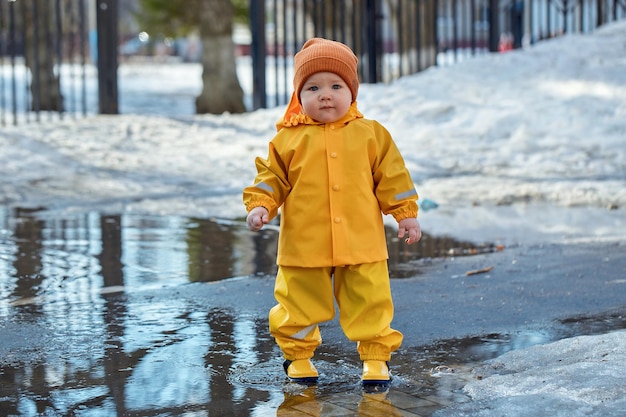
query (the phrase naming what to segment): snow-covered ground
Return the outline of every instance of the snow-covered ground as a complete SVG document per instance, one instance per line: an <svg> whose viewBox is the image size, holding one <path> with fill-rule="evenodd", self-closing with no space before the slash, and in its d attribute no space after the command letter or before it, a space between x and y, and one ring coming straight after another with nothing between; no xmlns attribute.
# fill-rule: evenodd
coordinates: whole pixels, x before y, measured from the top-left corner
<svg viewBox="0 0 626 417"><path fill-rule="evenodd" d="M571 35L540 43L527 50L477 57L454 66L434 68L389 84L361 85L359 107L366 116L380 120L391 132L405 156L421 198L437 202L437 210L422 211L421 220L425 232L478 241L524 242L553 240L620 239L626 234L626 50L626 24L622 21L607 26L590 35ZM254 155L266 155L268 141L274 133L274 122L282 115L283 107L235 115L192 116L194 95L200 91L200 73L196 65L166 64L161 67L120 67L121 116L93 116L56 122L41 122L3 128L0 143L0 204L45 206L58 212L93 209L207 216L244 216L239 191L254 179ZM143 113L156 105L171 109L171 117L128 114L134 110Z"/></svg>
<svg viewBox="0 0 626 417"><path fill-rule="evenodd" d="M435 201L439 209L422 213L421 220L427 232L477 240L523 241L553 239L619 239L626 234L626 58L626 23L616 22L590 35L570 35L538 44L527 50L481 56L450 67L432 68L418 75L405 77L389 85L361 85L359 106L366 116L380 120L391 132L405 156L421 197ZM121 67L120 74L122 116L94 116L76 120L34 123L3 128L0 144L0 204L43 206L57 210L109 209L228 217L244 215L239 199L240 190L254 178L254 155L265 155L267 143L274 133L274 122L282 115L282 107L239 115L191 116L194 96L200 89L200 73L197 66L166 64L160 67ZM127 114L134 109L146 110L157 105L170 110L170 117Z"/></svg>
<svg viewBox="0 0 626 417"><path fill-rule="evenodd" d="M507 353L496 359L488 361L472 372L472 380L462 390L472 398L470 402L442 410L434 415L438 417L530 417L546 416L579 417L585 416L618 417L626 416L626 378L624 370L626 363L626 330L603 335L578 337ZM442 378L457 377L448 374Z"/></svg>
<svg viewBox="0 0 626 417"><path fill-rule="evenodd" d="M366 117L378 119L390 130L405 157L424 206L419 218L426 233L479 241L530 244L549 241L566 243L600 241L623 242L626 235L626 21L611 24L590 35L571 35L540 43L527 50L482 56L453 66L431 69L386 85L361 85L358 105ZM121 67L122 109L134 100L141 106L141 93L146 107L152 106L165 85L172 117L130 114L28 124L3 128L0 134L0 205L48 207L48 215L59 216L77 211L144 212L153 214L237 218L245 215L240 191L254 179L254 156L266 156L267 142L274 134L274 122L282 115L283 107L239 115L197 116L181 114L179 105L192 110L193 96L200 90L197 67L170 64L150 71ZM507 354L485 367L486 376L467 385L466 390L476 400L454 415L491 416L531 416L626 415L625 332L607 335L577 338Z"/></svg>

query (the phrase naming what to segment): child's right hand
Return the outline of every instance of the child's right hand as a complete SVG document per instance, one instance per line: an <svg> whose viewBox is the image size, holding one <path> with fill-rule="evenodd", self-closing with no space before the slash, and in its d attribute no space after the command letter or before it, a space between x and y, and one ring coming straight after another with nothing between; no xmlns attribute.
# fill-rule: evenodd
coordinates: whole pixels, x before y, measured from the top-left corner
<svg viewBox="0 0 626 417"><path fill-rule="evenodd" d="M249 212L246 220L248 227L251 231L257 231L261 229L263 225L269 223L269 213L267 209L263 207L255 207Z"/></svg>
<svg viewBox="0 0 626 417"><path fill-rule="evenodd" d="M399 224L398 233L398 238L402 239L408 232L408 236L405 240L405 243L409 244L409 245L419 241L422 235L421 228L416 218L408 218L400 220Z"/></svg>

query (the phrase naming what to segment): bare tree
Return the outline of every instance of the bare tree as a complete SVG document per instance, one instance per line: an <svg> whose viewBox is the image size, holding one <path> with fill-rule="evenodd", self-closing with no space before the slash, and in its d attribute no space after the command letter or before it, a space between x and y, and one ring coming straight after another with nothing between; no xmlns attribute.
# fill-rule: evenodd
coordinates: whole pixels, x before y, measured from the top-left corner
<svg viewBox="0 0 626 417"><path fill-rule="evenodd" d="M219 114L224 112L239 113L246 111L243 99L243 91L238 80L236 70L235 45L232 36L235 8L231 0L187 0L183 2L176 2L169 0L141 0L143 13L137 17L149 30L157 30L169 35L176 35L188 32L195 29L199 32L202 45L203 90L196 99L196 113L206 113Z"/></svg>
<svg viewBox="0 0 626 417"><path fill-rule="evenodd" d="M20 1L20 7L23 7L25 44L25 64L31 74L31 108L34 110L63 111L63 100L60 90L59 76L55 71L54 55L55 47L53 34L55 30L55 6L54 2L47 0Z"/></svg>
<svg viewBox="0 0 626 417"><path fill-rule="evenodd" d="M243 91L239 83L236 72L235 47L232 37L234 10L231 0L202 1L198 11L201 22L199 32L203 47L203 51L201 60L203 68L203 90L196 100L196 113L220 113L226 111L233 113L245 112L245 107L243 101Z"/></svg>

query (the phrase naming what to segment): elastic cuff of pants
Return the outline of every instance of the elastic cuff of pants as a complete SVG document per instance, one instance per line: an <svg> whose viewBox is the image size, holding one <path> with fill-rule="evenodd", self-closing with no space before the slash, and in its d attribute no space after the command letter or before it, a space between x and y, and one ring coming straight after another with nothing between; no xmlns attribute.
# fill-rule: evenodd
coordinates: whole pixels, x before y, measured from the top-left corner
<svg viewBox="0 0 626 417"><path fill-rule="evenodd" d="M380 361L389 362L391 358L391 354L377 354L371 353L369 354L361 354L360 357L361 361L370 360L375 360Z"/></svg>
<svg viewBox="0 0 626 417"><path fill-rule="evenodd" d="M313 357L313 353L300 353L293 355L289 355L283 354L283 358L286 360L291 361L306 359L310 359Z"/></svg>

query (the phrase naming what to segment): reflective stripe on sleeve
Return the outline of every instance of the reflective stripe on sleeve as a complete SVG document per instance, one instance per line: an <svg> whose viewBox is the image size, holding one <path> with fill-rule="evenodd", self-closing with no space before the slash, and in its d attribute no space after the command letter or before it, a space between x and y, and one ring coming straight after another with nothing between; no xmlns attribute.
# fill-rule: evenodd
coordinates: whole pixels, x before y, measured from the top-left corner
<svg viewBox="0 0 626 417"><path fill-rule="evenodd" d="M417 193L415 189L412 189L398 194L397 193L395 197L396 201L397 201L417 195Z"/></svg>
<svg viewBox="0 0 626 417"><path fill-rule="evenodd" d="M262 189L271 193L275 192L274 191L273 187L263 182L261 182L257 184L256 183L255 187Z"/></svg>

